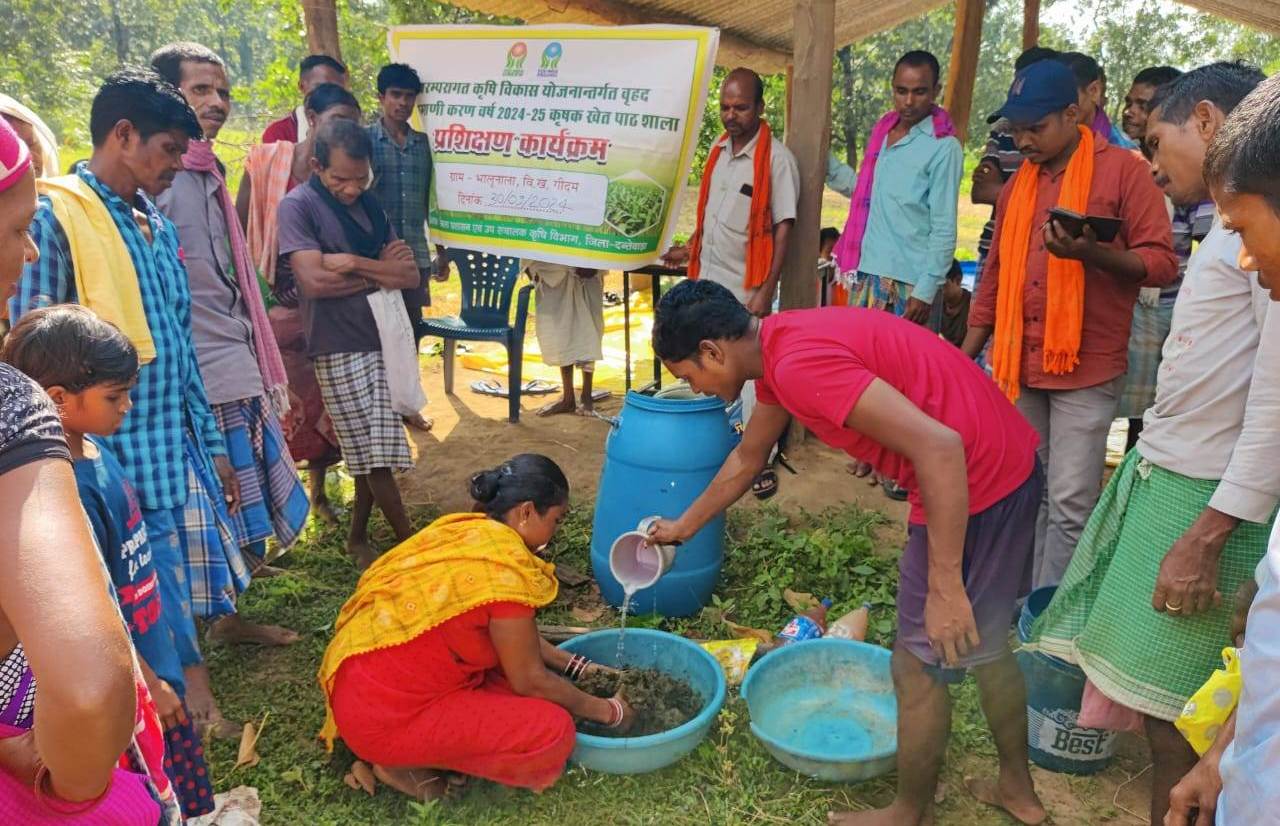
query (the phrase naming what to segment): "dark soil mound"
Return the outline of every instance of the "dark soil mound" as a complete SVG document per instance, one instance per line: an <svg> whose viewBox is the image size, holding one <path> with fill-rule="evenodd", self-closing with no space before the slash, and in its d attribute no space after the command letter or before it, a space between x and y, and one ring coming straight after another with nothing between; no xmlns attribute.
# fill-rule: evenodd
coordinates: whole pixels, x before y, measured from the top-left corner
<svg viewBox="0 0 1280 826"><path fill-rule="evenodd" d="M630 669L617 674L593 673L579 681L578 686L583 691L598 697L606 698L614 696L621 686L622 696L636 713L636 724L624 734L589 721L579 722L579 730L590 734L608 737L632 737L653 734L676 728L695 717L702 708L702 700L687 682L660 671L652 669Z"/></svg>

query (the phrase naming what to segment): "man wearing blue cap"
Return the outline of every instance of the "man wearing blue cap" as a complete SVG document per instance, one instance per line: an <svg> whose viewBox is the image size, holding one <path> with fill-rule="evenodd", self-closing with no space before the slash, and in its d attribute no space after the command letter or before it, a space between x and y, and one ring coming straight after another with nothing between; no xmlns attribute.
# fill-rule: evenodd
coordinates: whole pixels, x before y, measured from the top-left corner
<svg viewBox="0 0 1280 826"><path fill-rule="evenodd" d="M1178 275L1165 201L1142 158L1079 125L1077 85L1071 70L1060 62L1045 59L1017 72L1004 106L988 120L1007 119L1024 163L999 197L992 245L971 311L964 351L975 357L994 333L991 354L994 378L1040 434L1040 457L1048 475L1037 533L1034 585L1038 587L1059 583L1100 492L1107 437L1127 365L1127 350L1134 305L1141 287L1169 285ZM1087 223L1077 234L1048 213L1056 207L1083 215L1119 219L1114 240L1102 242Z"/></svg>

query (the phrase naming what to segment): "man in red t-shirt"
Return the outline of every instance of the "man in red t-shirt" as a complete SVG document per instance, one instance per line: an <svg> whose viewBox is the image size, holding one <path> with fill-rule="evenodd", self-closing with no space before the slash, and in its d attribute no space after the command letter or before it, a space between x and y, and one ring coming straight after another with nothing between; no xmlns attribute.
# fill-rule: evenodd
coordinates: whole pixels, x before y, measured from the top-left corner
<svg viewBox="0 0 1280 826"><path fill-rule="evenodd" d="M678 519L658 521L651 534L659 542L685 541L746 492L793 416L829 445L841 449L907 489L911 503L907 544L901 559L893 674L899 707L898 798L884 811L832 815L837 824L916 824L928 821L949 733L950 701L947 686L972 666L1000 756L999 781L972 782L973 794L1030 824L1046 817L1028 773L1024 682L1006 640L1017 599L1029 590L1036 518L1043 485L1035 431L972 360L926 329L885 312L843 307L796 311L756 320L726 289L709 281L677 284L659 303L652 345L669 370L696 390L733 401L749 379L756 382L758 406L741 440L710 485Z"/></svg>
<svg viewBox="0 0 1280 826"><path fill-rule="evenodd" d="M283 141L297 143L306 138L308 125L304 110L306 97L318 86L325 83L335 83L349 90L349 80L348 71L343 63L332 57L320 53L306 56L300 63L298 87L304 101L292 112L268 125L262 136L262 144Z"/></svg>

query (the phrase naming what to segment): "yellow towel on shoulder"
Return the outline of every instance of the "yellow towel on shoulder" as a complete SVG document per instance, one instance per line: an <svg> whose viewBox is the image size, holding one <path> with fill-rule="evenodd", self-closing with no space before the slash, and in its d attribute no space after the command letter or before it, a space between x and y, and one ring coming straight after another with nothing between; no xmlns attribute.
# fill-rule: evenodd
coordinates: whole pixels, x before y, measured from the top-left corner
<svg viewBox="0 0 1280 826"><path fill-rule="evenodd" d="M476 607L497 602L512 602L538 609L554 600L559 589L552 564L536 557L513 528L476 512L443 516L378 559L362 574L355 591L340 611L318 675L326 700L326 720L320 735L330 750L338 733L330 701L333 682L342 663L350 657L406 643L437 626Z"/></svg>
<svg viewBox="0 0 1280 826"><path fill-rule="evenodd" d="M156 351L146 318L135 268L123 238L106 206L96 192L77 174L38 180L38 191L49 198L54 215L66 234L69 243L78 302L117 327L135 345L141 365L156 359Z"/></svg>

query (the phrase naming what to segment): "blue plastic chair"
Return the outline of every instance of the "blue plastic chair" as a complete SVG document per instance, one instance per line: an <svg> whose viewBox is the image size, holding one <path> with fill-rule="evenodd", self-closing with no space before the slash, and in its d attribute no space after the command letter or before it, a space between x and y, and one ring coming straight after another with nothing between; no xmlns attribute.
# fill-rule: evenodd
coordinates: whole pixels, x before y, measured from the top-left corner
<svg viewBox="0 0 1280 826"><path fill-rule="evenodd" d="M513 292L520 273L520 260L467 250L449 249L446 254L459 272L462 288L462 308L459 316L435 317L424 319L419 329L422 336L440 336L444 342L444 381L446 394L453 394L456 341L495 341L503 344L507 351L509 367L508 383L509 421L515 423L519 421L522 374L523 343L533 285L527 285L519 291L514 325L510 321L510 311Z"/></svg>

